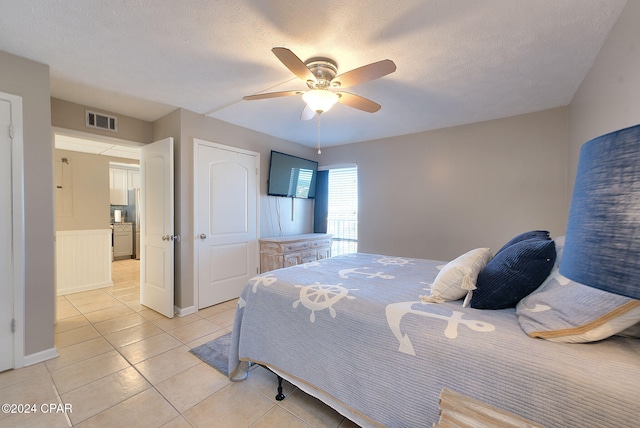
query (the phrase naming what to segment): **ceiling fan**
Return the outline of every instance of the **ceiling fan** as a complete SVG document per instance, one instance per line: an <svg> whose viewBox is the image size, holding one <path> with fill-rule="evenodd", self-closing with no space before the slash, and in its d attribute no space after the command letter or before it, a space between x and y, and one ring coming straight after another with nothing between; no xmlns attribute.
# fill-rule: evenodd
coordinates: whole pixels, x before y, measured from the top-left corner
<svg viewBox="0 0 640 428"><path fill-rule="evenodd" d="M362 111L373 113L381 109L380 105L366 98L347 92L340 89L371 81L396 71L396 66L393 61L386 59L366 65L338 75L336 62L328 58L320 57L312 58L304 62L289 49L282 47L275 47L271 50L276 56L290 71L307 84L309 91L296 90L267 93L245 96L243 100L255 100L297 95L301 95L306 104L301 116L301 120L310 120L316 115L327 111L337 102Z"/></svg>

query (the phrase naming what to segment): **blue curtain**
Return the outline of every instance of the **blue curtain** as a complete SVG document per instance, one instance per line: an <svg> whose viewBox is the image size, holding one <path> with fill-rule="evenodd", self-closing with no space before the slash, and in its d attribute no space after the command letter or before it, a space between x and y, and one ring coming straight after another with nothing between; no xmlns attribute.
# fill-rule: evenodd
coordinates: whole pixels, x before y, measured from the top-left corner
<svg viewBox="0 0 640 428"><path fill-rule="evenodd" d="M318 171L316 182L316 189L314 205L314 233L327 233L328 207L328 188L329 170Z"/></svg>

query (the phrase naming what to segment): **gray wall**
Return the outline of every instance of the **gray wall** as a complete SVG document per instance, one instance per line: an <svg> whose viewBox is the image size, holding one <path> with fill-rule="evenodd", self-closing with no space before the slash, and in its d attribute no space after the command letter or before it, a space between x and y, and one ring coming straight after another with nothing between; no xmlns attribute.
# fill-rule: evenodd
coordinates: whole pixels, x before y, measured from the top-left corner
<svg viewBox="0 0 640 428"><path fill-rule="evenodd" d="M53 161L58 162L62 157L67 158L72 178L72 207L70 215L60 215L56 212L56 231L106 229L110 228L110 204L109 163L114 162L130 164L140 164L137 160L55 149Z"/></svg>
<svg viewBox="0 0 640 428"><path fill-rule="evenodd" d="M320 159L321 165L357 163L359 174L359 251L443 260L450 260L462 253L476 247L490 247L495 251L513 235L526 230L542 228L556 236L564 233L567 211L566 168L567 162L568 108L558 108L535 113L451 128L324 149Z"/></svg>
<svg viewBox="0 0 640 428"><path fill-rule="evenodd" d="M110 138L115 138L140 143L148 143L152 142L153 126L151 122L133 118L116 113L102 110L78 104L55 98L51 98L51 126L88 133ZM99 113L116 116L118 119L118 131L116 132L86 127L85 118L85 111L87 109Z"/></svg>
<svg viewBox="0 0 640 428"><path fill-rule="evenodd" d="M44 65L0 51L0 91L21 96L23 105L24 171L25 278L25 356L48 350L54 347L53 335L55 303L54 270L54 221L53 178L53 150L52 146L49 77L49 67Z"/></svg>
<svg viewBox="0 0 640 428"><path fill-rule="evenodd" d="M640 123L640 24L640 1L628 1L619 19L602 48L593 66L579 88L571 104L570 116L569 167L570 189L572 189L581 145L594 137Z"/></svg>
<svg viewBox="0 0 640 428"><path fill-rule="evenodd" d="M54 149L54 161L59 162L61 158L66 158L68 162L67 168L71 171L71 186L67 186L72 203L69 212L62 214L56 211L56 231L79 230L108 229L110 223L109 208L110 204L109 195L109 168L108 161L103 161L99 155Z"/></svg>

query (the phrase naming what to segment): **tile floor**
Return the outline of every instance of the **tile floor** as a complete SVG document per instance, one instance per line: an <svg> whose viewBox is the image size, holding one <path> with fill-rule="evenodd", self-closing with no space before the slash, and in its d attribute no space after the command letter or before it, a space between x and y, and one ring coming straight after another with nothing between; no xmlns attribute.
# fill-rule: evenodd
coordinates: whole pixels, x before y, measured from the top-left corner
<svg viewBox="0 0 640 428"><path fill-rule="evenodd" d="M187 351L231 330L236 301L225 302L184 317L167 318L139 304L139 261L126 260L113 263L113 287L57 297L57 324L55 328L55 343L60 357L28 367L0 373L0 403L27 404L34 414L0 414L0 427L163 427L168 428L191 427L329 427L352 428L357 426L317 400L285 382L286 400L275 402L277 382L274 375L260 367L255 368L247 381L234 383ZM71 411L65 411L65 406L71 406Z"/></svg>

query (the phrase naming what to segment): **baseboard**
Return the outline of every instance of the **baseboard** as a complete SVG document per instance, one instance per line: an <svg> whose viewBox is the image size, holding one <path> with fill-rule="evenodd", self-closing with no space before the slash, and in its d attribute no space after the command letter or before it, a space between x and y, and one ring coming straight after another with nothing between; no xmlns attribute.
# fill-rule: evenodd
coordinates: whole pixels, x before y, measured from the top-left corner
<svg viewBox="0 0 640 428"><path fill-rule="evenodd" d="M194 306L192 306L184 308L180 308L176 306L175 308L174 306L174 312L177 316L181 317L189 315L197 312L197 311Z"/></svg>
<svg viewBox="0 0 640 428"><path fill-rule="evenodd" d="M49 360L58 357L59 355L55 346L49 349L32 354L24 356L23 362L25 367Z"/></svg>
<svg viewBox="0 0 640 428"><path fill-rule="evenodd" d="M80 292L87 291L104 288L113 286L113 281L109 281L109 282L90 284L76 287L72 288L64 288L58 287L57 292L57 296L60 296Z"/></svg>

